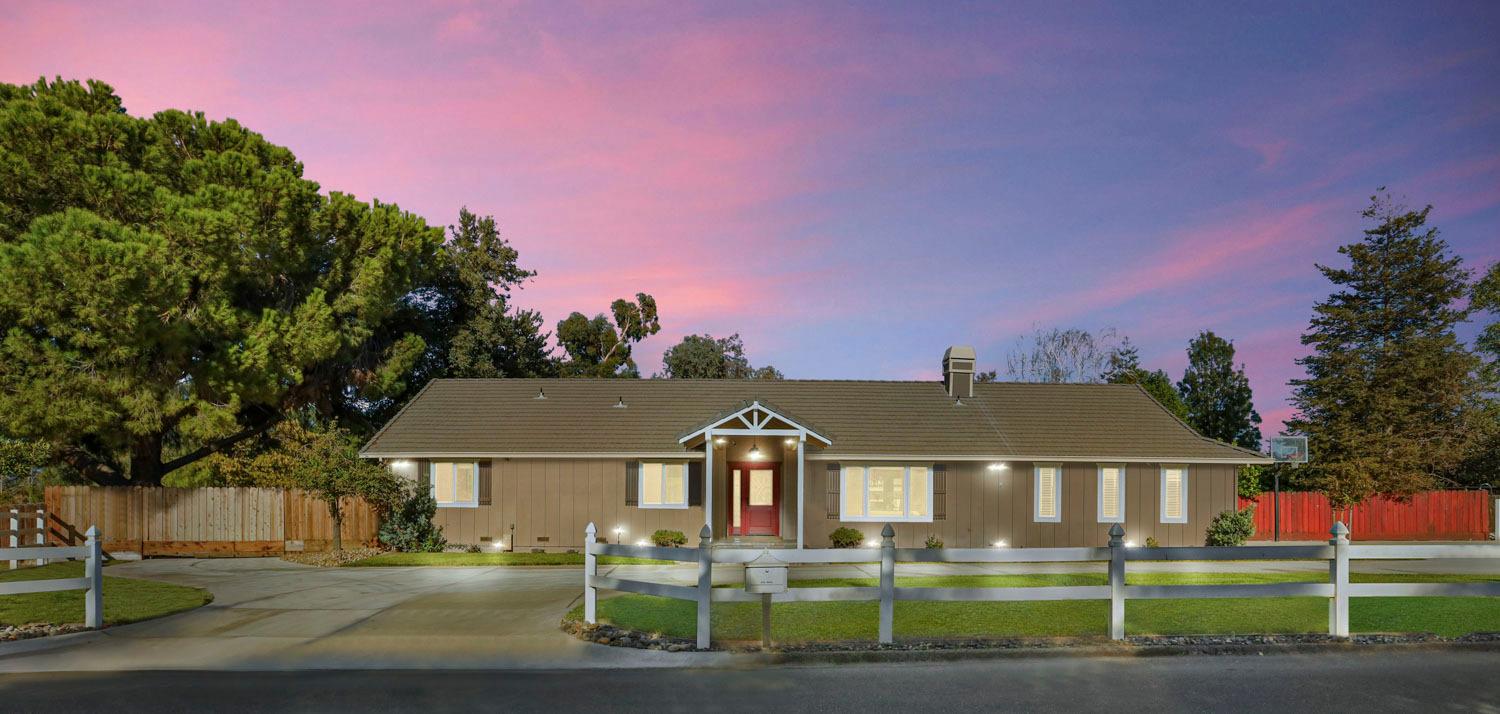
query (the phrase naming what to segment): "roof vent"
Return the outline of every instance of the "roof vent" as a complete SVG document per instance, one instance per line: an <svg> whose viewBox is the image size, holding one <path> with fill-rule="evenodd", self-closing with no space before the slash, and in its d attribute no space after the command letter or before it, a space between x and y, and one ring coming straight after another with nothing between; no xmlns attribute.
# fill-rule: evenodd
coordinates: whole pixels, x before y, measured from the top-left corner
<svg viewBox="0 0 1500 714"><path fill-rule="evenodd" d="M617 402L614 406L614 408L626 408L627 406L623 399L623 396L619 396Z"/></svg>
<svg viewBox="0 0 1500 714"><path fill-rule="evenodd" d="M976 354L973 346L951 346L944 353L942 370L945 389L949 396L959 399L972 397Z"/></svg>
<svg viewBox="0 0 1500 714"><path fill-rule="evenodd" d="M535 399L542 400L547 398L543 389L539 388L538 393L535 397Z"/></svg>

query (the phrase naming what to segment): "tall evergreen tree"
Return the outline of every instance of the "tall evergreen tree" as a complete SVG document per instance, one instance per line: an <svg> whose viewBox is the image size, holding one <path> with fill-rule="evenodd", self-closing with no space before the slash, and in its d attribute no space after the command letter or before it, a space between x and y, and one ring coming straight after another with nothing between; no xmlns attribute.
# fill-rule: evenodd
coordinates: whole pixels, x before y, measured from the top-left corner
<svg viewBox="0 0 1500 714"><path fill-rule="evenodd" d="M1312 347L1312 354L1297 361L1308 376L1291 381L1297 414L1288 426L1309 438L1311 455L1310 484L1326 493L1337 507L1348 506L1374 494L1405 495L1433 486L1436 475L1452 468L1469 441L1480 394L1477 360L1458 339L1454 327L1467 319L1468 309L1459 302L1467 294L1469 274L1434 229L1426 225L1431 206L1413 212L1394 205L1388 197L1375 196L1362 216L1375 223L1359 242L1339 247L1339 253L1350 260L1347 268L1318 265L1323 275L1339 289L1318 305L1302 344Z"/></svg>
<svg viewBox="0 0 1500 714"><path fill-rule="evenodd" d="M1102 377L1105 382L1115 384L1138 384L1168 411L1181 420L1187 421L1187 408L1172 381L1164 370L1146 370L1140 365L1138 349L1127 337L1109 355Z"/></svg>
<svg viewBox="0 0 1500 714"><path fill-rule="evenodd" d="M1234 365L1235 350L1232 343L1209 331L1203 331L1189 343L1188 351L1189 362L1183 377L1178 384L1178 390L1186 407L1187 421L1202 435L1246 448L1257 450L1261 449L1260 416L1254 408L1252 391L1242 365Z"/></svg>

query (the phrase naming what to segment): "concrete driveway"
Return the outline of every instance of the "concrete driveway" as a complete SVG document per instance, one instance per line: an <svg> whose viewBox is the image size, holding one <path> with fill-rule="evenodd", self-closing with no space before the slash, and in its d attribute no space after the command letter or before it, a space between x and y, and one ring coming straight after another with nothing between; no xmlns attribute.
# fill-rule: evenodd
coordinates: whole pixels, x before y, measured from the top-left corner
<svg viewBox="0 0 1500 714"><path fill-rule="evenodd" d="M581 569L493 567L318 568L271 559L150 560L113 566L106 571L111 576L140 577L205 588L216 596L212 604L180 615L78 635L0 644L0 672L141 669L305 669L446 668L477 669L682 666L712 664L719 654L700 655L620 649L586 644L559 631L559 621L581 595Z"/></svg>

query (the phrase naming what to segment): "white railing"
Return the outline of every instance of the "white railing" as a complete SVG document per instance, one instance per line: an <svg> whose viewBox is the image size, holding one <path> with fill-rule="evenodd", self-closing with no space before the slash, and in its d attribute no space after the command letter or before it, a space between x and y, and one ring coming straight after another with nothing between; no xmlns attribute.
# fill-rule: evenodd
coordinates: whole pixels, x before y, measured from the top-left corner
<svg viewBox="0 0 1500 714"><path fill-rule="evenodd" d="M1347 527L1336 522L1328 545L1304 546L1174 547L1148 548L1125 546L1123 527L1113 526L1108 547L990 549L986 548L936 549L894 547L894 528L886 524L879 548L772 550L774 558L790 564L880 563L879 586L794 588L772 595L773 602L844 601L879 601L879 642L893 642L894 601L993 601L1110 600L1109 630L1111 639L1124 639L1124 606L1127 599L1301 597L1329 598L1329 635L1349 637L1348 598L1380 596L1500 596L1500 582L1434 583L1349 583L1349 560L1371 559L1500 558L1500 545L1350 545ZM712 564L745 564L764 554L767 550L713 548L710 528L703 527L697 549L638 546L598 543L593 523L586 528L585 621L597 622L597 590L601 588L688 600L697 602L697 647L708 648L711 641L710 614L711 602L761 602L763 596L737 588L712 588ZM1040 587L896 587L895 582L895 563L1024 563L1107 562L1107 585ZM1324 560L1330 565L1328 582L1150 586L1125 584L1127 561L1255 561L1259 560ZM696 586L677 585L598 575L596 557L603 555L698 563Z"/></svg>
<svg viewBox="0 0 1500 714"><path fill-rule="evenodd" d="M63 591L85 589L85 625L92 630L103 626L103 590L101 541L96 527L91 526L87 531L85 544L77 546L37 546L0 548L0 560L46 560L76 558L84 559L84 577L0 582L0 595Z"/></svg>
<svg viewBox="0 0 1500 714"><path fill-rule="evenodd" d="M6 536L9 547L14 548L30 544L45 545L47 514L44 503L14 504L3 510L8 517L8 527L0 532ZM19 559L10 559L9 567L13 570L19 567ZM35 565L45 565L44 560L38 560Z"/></svg>

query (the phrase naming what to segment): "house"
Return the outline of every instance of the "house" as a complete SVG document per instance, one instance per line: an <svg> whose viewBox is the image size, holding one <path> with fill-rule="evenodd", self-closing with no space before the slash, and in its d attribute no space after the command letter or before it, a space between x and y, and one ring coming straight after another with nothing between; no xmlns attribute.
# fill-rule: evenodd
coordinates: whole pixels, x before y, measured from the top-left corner
<svg viewBox="0 0 1500 714"><path fill-rule="evenodd" d="M611 541L638 543L659 529L682 531L693 545L703 524L711 525L716 541L753 541L793 547L827 547L831 530L853 526L873 539L887 521L894 525L900 547L920 547L931 534L950 547L1036 547L1103 546L1112 523L1123 522L1129 541L1200 546L1213 515L1236 508L1236 467L1271 462L1260 454L1199 436L1135 385L975 383L973 348L953 346L943 356L943 380L931 381L592 379L435 379L370 440L361 454L383 460L397 473L428 485L439 504L437 519L449 541L526 551L579 549L590 521Z"/></svg>

